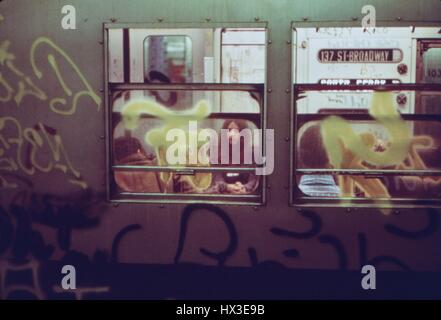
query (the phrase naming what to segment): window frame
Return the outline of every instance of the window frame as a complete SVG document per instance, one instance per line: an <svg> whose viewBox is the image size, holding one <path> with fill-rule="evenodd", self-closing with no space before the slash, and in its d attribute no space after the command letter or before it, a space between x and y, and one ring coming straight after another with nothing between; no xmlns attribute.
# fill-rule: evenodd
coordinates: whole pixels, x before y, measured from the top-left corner
<svg viewBox="0 0 441 320"><path fill-rule="evenodd" d="M258 117L260 121L260 129L266 129L267 120L267 98L268 56L268 23L264 21L252 23L166 23L161 22L155 23L103 23L104 43L104 101L105 105L106 183L106 197L108 202L115 203L157 203L161 204L170 203L205 203L230 205L263 206L266 202L266 175L259 176L258 194L252 194L237 195L229 194L163 193L139 193L121 192L125 197L118 198L114 197L112 188L114 169L121 170L121 166L114 165L113 158L113 114L112 94L117 91L134 90L184 90L191 91L195 90L230 91L237 91L258 92L262 98L260 105L260 113L245 113L233 112L212 113L207 119L219 119L212 115L222 115L222 118L233 118L248 114L251 118ZM265 75L263 84L205 83L173 83L167 84L131 83L129 78L127 83L125 76L123 83L109 83L109 39L108 30L116 29L128 30L132 28L155 29L172 29L237 28L265 28ZM169 171L178 173L183 172L193 174L199 172L254 172L256 165L252 168L234 167L225 168L205 167L147 166L143 167L129 166L124 167L124 171L129 170L157 172ZM265 130L262 132L262 152L266 153L265 136ZM239 201L243 199L251 199L255 201ZM123 52L124 56L130 54Z"/></svg>
<svg viewBox="0 0 441 320"><path fill-rule="evenodd" d="M383 91L394 90L415 92L414 100L416 105L421 92L441 92L441 84L428 84L414 83L410 84L364 85L324 85L316 83L297 83L297 66L296 61L297 49L294 45L295 32L297 28L324 28L333 27L337 28L354 27L360 28L360 24L356 22L336 22L292 21L291 26L291 77L290 82L291 90L290 113L290 141L289 162L290 166L289 175L289 206L299 209L311 207L336 207L349 209L358 207L381 208L441 208L441 199L436 201L421 199L399 199L392 197L386 200L382 200L370 198L348 199L342 198L310 197L303 199L295 196L298 187L297 180L298 172L306 173L315 171L315 172L351 175L356 174L375 176L384 175L382 176L399 175L400 171L408 176L434 175L441 176L441 170L414 170L410 172L401 170L350 170L346 169L338 170L332 169L298 170L297 165L297 113L296 102L300 97L301 91L340 90L366 90ZM390 27L409 27L409 22L377 21L377 28ZM418 118L425 120L434 120L434 115L405 114L403 118L411 120ZM421 22L412 24L411 26L439 28L439 26L428 23ZM310 116L318 119L334 114L321 114L314 113ZM355 114L354 117L363 120L369 120L369 115L363 115ZM441 38L426 39L418 39L417 44L421 40L434 40L441 41ZM435 115L435 120L441 122L441 115Z"/></svg>

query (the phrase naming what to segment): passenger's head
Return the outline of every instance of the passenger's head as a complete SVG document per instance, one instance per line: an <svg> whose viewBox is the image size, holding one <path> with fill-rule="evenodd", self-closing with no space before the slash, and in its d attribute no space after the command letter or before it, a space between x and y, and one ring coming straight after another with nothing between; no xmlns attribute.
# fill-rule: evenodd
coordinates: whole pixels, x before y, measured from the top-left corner
<svg viewBox="0 0 441 320"><path fill-rule="evenodd" d="M120 162L124 159L131 155L136 154L140 154L145 155L145 151L142 145L138 139L132 137L128 137L124 136L125 137L119 137L115 139L114 140L114 155L116 162Z"/></svg>
<svg viewBox="0 0 441 320"><path fill-rule="evenodd" d="M247 121L239 119L228 119L230 120L226 120L223 124L222 129L226 129L229 130L228 134L227 134L229 141L230 144L234 142L238 142L240 140L239 137L240 132L244 129L248 128L248 126Z"/></svg>
<svg viewBox="0 0 441 320"><path fill-rule="evenodd" d="M309 126L303 133L300 138L299 144L299 148L298 152L300 160L302 164L305 168L315 168L313 169L328 168L330 165L328 155L326 150L324 146L319 123L314 124Z"/></svg>

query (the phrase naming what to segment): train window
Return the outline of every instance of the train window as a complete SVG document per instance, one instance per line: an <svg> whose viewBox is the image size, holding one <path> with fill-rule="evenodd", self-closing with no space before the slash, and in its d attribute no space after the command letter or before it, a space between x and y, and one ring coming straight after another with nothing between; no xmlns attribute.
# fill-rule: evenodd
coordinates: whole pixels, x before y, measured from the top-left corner
<svg viewBox="0 0 441 320"><path fill-rule="evenodd" d="M173 83L181 83L192 82L192 45L191 38L187 36L148 36L144 42L144 79L155 78L155 72L157 75L156 77L159 81L161 76Z"/></svg>
<svg viewBox="0 0 441 320"><path fill-rule="evenodd" d="M293 32L293 72L292 138L291 204L298 206L318 205L395 207L410 204L441 206L441 114L439 110L441 87L435 71L441 64L439 28L420 27L412 28L397 28L393 27L367 31L360 28L296 28ZM420 58L414 59L418 52Z"/></svg>
<svg viewBox="0 0 441 320"><path fill-rule="evenodd" d="M154 202L206 202L257 205L264 203L265 178L255 173L260 166L252 156L254 148L262 148L264 144L264 132L258 139L241 133L264 128L265 118L266 30L263 23L258 26L226 28L222 27L206 28L107 28L108 130L109 199L113 201ZM228 142L227 161L223 161L221 144L224 131L229 133L225 136ZM167 136L176 129L183 133L171 141ZM233 140L238 142L239 157L235 158ZM185 161L173 161L182 155ZM220 140L213 145L212 136ZM200 138L200 134L207 132L211 134ZM237 133L237 140L230 138Z"/></svg>

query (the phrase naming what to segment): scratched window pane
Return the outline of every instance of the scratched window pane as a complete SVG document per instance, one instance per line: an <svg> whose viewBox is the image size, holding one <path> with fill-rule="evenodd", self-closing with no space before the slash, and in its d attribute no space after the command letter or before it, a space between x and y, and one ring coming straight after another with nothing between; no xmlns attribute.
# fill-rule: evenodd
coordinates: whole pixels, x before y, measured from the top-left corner
<svg viewBox="0 0 441 320"><path fill-rule="evenodd" d="M262 28L190 28L186 29L129 29L130 53L130 83L136 83L261 83L265 83L266 57L266 30Z"/></svg>
<svg viewBox="0 0 441 320"><path fill-rule="evenodd" d="M193 71L192 56L192 42L190 37L186 36L150 36L145 39L144 46L145 59L144 62L144 74L145 82L153 83L158 82L185 83L192 82Z"/></svg>
<svg viewBox="0 0 441 320"><path fill-rule="evenodd" d="M428 83L441 83L441 42L437 42L437 47L428 48L423 54L423 82Z"/></svg>
<svg viewBox="0 0 441 320"><path fill-rule="evenodd" d="M423 69L421 82L426 83L441 83L441 43L439 40L438 42L434 42L436 47L429 48L423 52L422 57ZM441 114L441 93L421 93L421 108L422 112L426 113L435 114Z"/></svg>
<svg viewBox="0 0 441 320"><path fill-rule="evenodd" d="M441 176L428 173L415 176L410 175L417 170L422 171L441 170L441 121L429 121L403 120L399 114L397 118L387 118L380 123L378 118L374 120L358 121L326 116L320 120L302 121L302 116L298 116L300 121L296 144L296 157L297 169L304 170L305 174L296 174L296 184L303 196L337 198L355 197L360 198L424 198L435 199L441 197ZM358 175L340 175L327 172L320 173L315 169L324 170L337 169L367 171ZM402 174L388 175L381 172L395 170L409 172L408 176Z"/></svg>
<svg viewBox="0 0 441 320"><path fill-rule="evenodd" d="M113 199L150 200L165 201L160 196L169 195L175 200L192 200L196 195L198 199L220 201L224 200L242 203L261 203L262 189L261 177L256 175L261 169L263 136L261 129L264 101L264 90L266 62L266 28L207 28L153 29L131 28L111 32L109 49L113 51L108 56L110 91L110 126L112 134L110 138L111 191ZM225 143L222 147L222 134L226 137L229 154L225 157ZM167 139L167 134L176 129L182 129L179 134ZM210 135L198 140L201 130ZM216 141L213 146L211 137L214 133ZM222 84L219 88L205 84ZM189 139L194 136L197 132L196 141ZM170 153L170 147L174 147L174 153Z"/></svg>
<svg viewBox="0 0 441 320"><path fill-rule="evenodd" d="M113 131L113 165L120 165L155 166L174 166L166 162L165 155L166 146L167 147L164 136L164 141L159 142L149 135L156 130L160 130L164 128L165 122L157 118L148 117L139 119L136 128L129 129L124 125L123 121L119 121ZM221 167L225 168L232 167L255 168L255 162L252 156L250 161L246 162L244 158L245 153L253 154L253 145L258 142L252 140L251 135L247 138L241 136L241 153L238 163L232 163L232 151L228 155L230 159L228 163L222 163L220 158L221 138L221 130L236 124L240 129L257 129L256 120L249 120L242 118L210 118L196 122L197 130L212 129L218 134L218 153L219 159L218 163L210 163L210 167ZM188 124L184 124L181 128L188 131ZM190 144L189 139L183 143ZM193 166L198 166L198 163L194 163Z"/></svg>
<svg viewBox="0 0 441 320"><path fill-rule="evenodd" d="M423 76L422 83L441 83L441 41L433 41L432 46L422 53L423 71ZM425 92L417 94L417 98L419 95L421 105L419 106L422 113L428 114L441 115L441 92L433 92L429 93ZM435 126L422 125L417 129L422 133L428 136L434 136L439 135L440 128Z"/></svg>
<svg viewBox="0 0 441 320"><path fill-rule="evenodd" d="M238 164L218 165L212 165L212 167L238 167L251 168L247 171L233 171L213 172L207 171L201 172L197 171L189 174L180 171L167 172L135 169L129 170L114 170L114 183L120 194L133 193L158 193L215 194L234 195L255 194L259 193L260 177L254 174L253 165ZM168 166L163 147L155 147L145 141L145 135L150 128L161 128L161 121L157 119L142 119L139 130L129 131L118 125L114 132L113 148L114 152L114 164L121 166ZM209 119L201 123L201 127L221 128L226 121L239 121L236 119ZM192 167L209 167L210 165L196 165ZM252 122L248 121L249 126L254 126ZM239 184L241 188L235 188Z"/></svg>
<svg viewBox="0 0 441 320"><path fill-rule="evenodd" d="M222 83L265 83L265 31L261 29L252 30L236 29L224 29L221 34L222 38L221 57L222 57L221 68Z"/></svg>
<svg viewBox="0 0 441 320"><path fill-rule="evenodd" d="M393 176L380 176L367 178L359 175L297 175L295 178L296 183L295 188L296 198L314 198L318 199L323 198L331 200L356 199L370 199L383 200L404 199L437 200L441 197L441 180L439 176L433 176L423 177L399 175Z"/></svg>
<svg viewBox="0 0 441 320"><path fill-rule="evenodd" d="M441 47L437 28L375 28L375 36L362 28L297 28L292 32L293 54L293 78L294 89L301 89L302 84L315 85L321 90L294 90L293 149L292 203L309 204L311 200L321 203L333 203L338 205L356 203L389 205L396 200L412 203L418 198L423 204L439 201L441 194L441 92L434 91L436 83L440 83ZM424 90L400 90L400 84L418 83ZM365 85L383 87L381 91L363 90ZM394 90L384 91L384 86L395 86ZM360 86L355 90L348 90L348 86ZM334 90L324 90L327 86L335 86Z"/></svg>
<svg viewBox="0 0 441 320"><path fill-rule="evenodd" d="M297 101L297 114L332 114L345 113L347 112L360 114L364 113L367 114L369 109L372 104L372 91L364 90L353 91L345 90L342 87L342 90L324 91L309 91L301 94L301 99ZM415 102L415 93L410 91L398 91L394 92L391 92L391 104L394 109L403 114L420 113L426 112L424 110L420 110Z"/></svg>
<svg viewBox="0 0 441 320"><path fill-rule="evenodd" d="M135 195L155 194L162 195L166 194L175 195L183 194L187 195L199 195L203 196L218 195L228 198L237 198L245 200L241 197L252 196L250 199L254 199L261 193L261 176L256 176L253 171L247 172L197 172L193 174L186 174L155 171L116 171L113 177L114 190L115 195ZM240 182L240 188L237 187Z"/></svg>
<svg viewBox="0 0 441 320"><path fill-rule="evenodd" d="M408 120L394 121L390 123L379 123L373 120L365 121L346 120L342 118L337 119L329 117L319 121L310 121L301 126L298 132L297 143L297 160L298 168L307 169L325 169L337 164L343 169L370 169L374 170L381 169L418 170L434 170L441 169L441 121L414 121ZM360 155L365 155L363 159ZM431 132L430 136L427 132Z"/></svg>
<svg viewBox="0 0 441 320"><path fill-rule="evenodd" d="M225 129L231 129L233 123L238 130L247 129L253 130L260 127L260 113L247 113L207 112L202 115L198 115L198 110L181 105L181 109L175 110L156 103L154 94L149 92L149 97L145 96L146 91L125 91L114 94L114 98L112 118L113 122L113 135L112 139L113 153L113 166L120 166L113 171L113 188L117 196L135 196L148 193L169 194L196 194L208 196L212 194L228 197L234 197L242 201L248 201L241 196L252 195L251 200L255 201L261 190L260 177L255 174L255 163L253 157L251 163L245 161L245 153L252 154L255 141L251 139L242 138L239 159L239 163L233 163L231 152L228 163L221 163L220 158L218 164L187 164L191 167L216 167L226 169L230 167L249 169L245 171L231 171L225 170L221 172L207 171L184 172L175 170L166 172L146 168L142 170L133 167L126 170L123 166L141 166L145 167L164 166L177 167L167 162L166 153L167 145L151 138L152 132L168 127L188 130L188 122L194 117L198 130L211 129L220 136L220 130ZM144 113L139 116L134 127L128 126L126 121L127 111L133 101L141 101ZM218 140L218 156L220 157L221 142ZM247 92L236 92L243 95L252 96ZM185 111L185 118L181 112ZM137 105L136 110L141 110ZM219 92L210 92L214 94Z"/></svg>
<svg viewBox="0 0 441 320"><path fill-rule="evenodd" d="M192 91L186 90L170 90L163 89L159 90L136 90L120 92L120 91L114 93L113 112L120 112L128 102L136 100L151 100L172 111L180 111L189 110L193 108L202 101L206 102L209 109L209 113L238 113L260 114L263 103L263 94L257 91L228 91L196 90Z"/></svg>

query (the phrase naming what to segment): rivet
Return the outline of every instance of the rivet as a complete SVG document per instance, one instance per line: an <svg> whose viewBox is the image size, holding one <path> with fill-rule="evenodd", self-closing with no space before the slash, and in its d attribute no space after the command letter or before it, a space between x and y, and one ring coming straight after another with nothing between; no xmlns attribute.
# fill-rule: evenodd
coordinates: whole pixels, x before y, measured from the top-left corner
<svg viewBox="0 0 441 320"><path fill-rule="evenodd" d="M291 90L288 88L284 91L287 93L290 93Z"/></svg>
<svg viewBox="0 0 441 320"><path fill-rule="evenodd" d="M358 17L354 17L356 16L352 17L353 22L354 21L357 21L358 19Z"/></svg>
<svg viewBox="0 0 441 320"><path fill-rule="evenodd" d="M285 42L289 45L290 43L291 45L291 41L289 40Z"/></svg>
<svg viewBox="0 0 441 320"><path fill-rule="evenodd" d="M254 206L253 209L254 211L258 211L258 207L256 206Z"/></svg>
<svg viewBox="0 0 441 320"><path fill-rule="evenodd" d="M255 17L254 19L255 21L259 21L261 19L259 17Z"/></svg>
<svg viewBox="0 0 441 320"><path fill-rule="evenodd" d="M310 18L306 17L303 17L302 20L304 21L306 21Z"/></svg>
<svg viewBox="0 0 441 320"><path fill-rule="evenodd" d="M272 91L272 89L270 88L266 90L268 91L266 92L271 93Z"/></svg>
<svg viewBox="0 0 441 320"><path fill-rule="evenodd" d="M118 203L114 203L113 206L114 208L118 208L119 206L119 204Z"/></svg>
<svg viewBox="0 0 441 320"><path fill-rule="evenodd" d="M105 139L105 137L106 136L102 135L101 134L100 139Z"/></svg>
<svg viewBox="0 0 441 320"><path fill-rule="evenodd" d="M162 18L158 18L157 21L159 22L163 22L164 19Z"/></svg>
<svg viewBox="0 0 441 320"><path fill-rule="evenodd" d="M207 17L205 18L206 22L208 22L212 19L209 17Z"/></svg>
<svg viewBox="0 0 441 320"><path fill-rule="evenodd" d="M397 21L401 21L403 19L401 17L397 17L396 19Z"/></svg>
<svg viewBox="0 0 441 320"><path fill-rule="evenodd" d="M110 18L110 20L113 24L114 23L118 20L115 18Z"/></svg>
<svg viewBox="0 0 441 320"><path fill-rule="evenodd" d="M268 44L271 44L273 42L270 40L268 40Z"/></svg>
<svg viewBox="0 0 441 320"><path fill-rule="evenodd" d="M288 141L287 142L291 139L288 137L283 138L286 140L284 141Z"/></svg>

